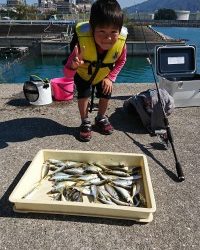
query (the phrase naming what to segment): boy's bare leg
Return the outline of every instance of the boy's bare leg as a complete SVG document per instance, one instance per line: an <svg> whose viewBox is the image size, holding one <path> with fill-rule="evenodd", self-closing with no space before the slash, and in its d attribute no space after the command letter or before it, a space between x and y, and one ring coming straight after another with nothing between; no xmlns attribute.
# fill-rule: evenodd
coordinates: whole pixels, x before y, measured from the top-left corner
<svg viewBox="0 0 200 250"><path fill-rule="evenodd" d="M78 99L78 105L81 118L82 122L81 123L80 129L79 138L81 141L86 141L84 142L90 141L92 134L91 135L92 126L90 121L88 117L88 98L80 98L82 99Z"/></svg>
<svg viewBox="0 0 200 250"><path fill-rule="evenodd" d="M106 113L106 112L108 105L109 99L101 98L100 98L99 102L98 113L100 116L104 116Z"/></svg>
<svg viewBox="0 0 200 250"><path fill-rule="evenodd" d="M78 106L82 122L85 118L89 117L88 116L88 98L80 98L82 99L78 99Z"/></svg>

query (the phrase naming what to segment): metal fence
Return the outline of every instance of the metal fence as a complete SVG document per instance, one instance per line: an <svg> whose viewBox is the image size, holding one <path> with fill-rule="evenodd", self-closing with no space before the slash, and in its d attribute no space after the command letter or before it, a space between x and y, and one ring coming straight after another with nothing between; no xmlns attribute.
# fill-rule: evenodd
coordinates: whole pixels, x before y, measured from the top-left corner
<svg viewBox="0 0 200 250"><path fill-rule="evenodd" d="M75 24L76 22L76 20L0 20L0 25L3 24L27 24L31 25L38 24L36 25L40 24L44 24L43 25L52 23L53 24Z"/></svg>

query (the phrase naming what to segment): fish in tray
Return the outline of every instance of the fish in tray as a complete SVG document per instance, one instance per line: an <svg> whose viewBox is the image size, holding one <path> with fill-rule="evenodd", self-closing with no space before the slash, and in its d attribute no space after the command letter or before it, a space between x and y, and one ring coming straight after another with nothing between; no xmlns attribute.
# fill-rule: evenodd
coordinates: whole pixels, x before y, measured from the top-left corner
<svg viewBox="0 0 200 250"><path fill-rule="evenodd" d="M96 203L110 204L118 206L129 206L146 207L146 201L141 187L142 185L142 176L140 167L128 167L124 164L116 164L112 166L104 165L98 162L86 162L64 161L53 159L49 159L43 163L41 179L48 179L52 184L51 189L46 193L54 200L59 201L66 201L83 202L83 196L92 197L92 201ZM28 193L29 195L34 189ZM26 198L26 194L23 198Z"/></svg>

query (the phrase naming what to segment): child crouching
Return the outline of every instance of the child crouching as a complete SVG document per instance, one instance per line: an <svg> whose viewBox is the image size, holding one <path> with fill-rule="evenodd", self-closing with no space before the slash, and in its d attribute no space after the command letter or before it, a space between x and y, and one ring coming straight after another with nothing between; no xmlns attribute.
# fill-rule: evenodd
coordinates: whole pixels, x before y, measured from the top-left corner
<svg viewBox="0 0 200 250"><path fill-rule="evenodd" d="M92 136L92 125L88 115L88 110L89 98L96 88L96 97L99 98L98 113L95 119L95 125L99 132L107 135L112 134L113 128L108 119L106 113L113 88L113 83L124 65L126 61L126 47L127 29L121 25L123 25L123 13L120 6L116 0L98 0L93 3L91 10L89 22L78 23L71 43L73 50L68 59L64 70L66 77L73 74L78 96L78 106L81 118L81 122L79 138L83 141L89 141Z"/></svg>

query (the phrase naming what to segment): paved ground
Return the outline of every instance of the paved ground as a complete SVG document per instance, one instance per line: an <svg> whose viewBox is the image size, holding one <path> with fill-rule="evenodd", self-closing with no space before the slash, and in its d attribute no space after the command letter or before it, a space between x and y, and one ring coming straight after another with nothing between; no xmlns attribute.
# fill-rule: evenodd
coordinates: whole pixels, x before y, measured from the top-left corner
<svg viewBox="0 0 200 250"><path fill-rule="evenodd" d="M0 84L0 181L1 185L0 194L0 249L113 249L188 249L200 249L200 237L199 216L200 212L199 171L200 141L199 126L200 109L196 107L192 108L177 108L169 119L174 136L176 151L182 165L185 175L185 181L181 183L177 182L173 155L171 150L161 150L157 138L146 135L135 118L122 111L123 102L131 95L149 87L149 85L124 84L116 85L110 108L108 112L110 119L116 130L111 136L104 136L94 132L92 140L88 143L84 143L77 140L77 128L80 124L76 101L69 103L54 103L50 105L41 107L28 105L22 94L22 85ZM38 151L45 148L54 149L88 150L103 151L144 153L147 157L156 201L157 209L152 223L140 224L125 220L95 218L58 215L32 214L21 214L13 212L12 205L8 200L9 196L27 168L33 158ZM95 112L91 114L91 119L95 117Z"/></svg>

